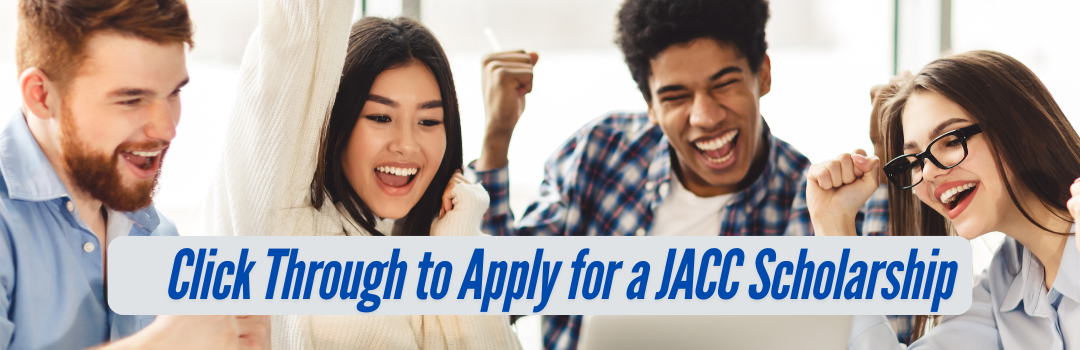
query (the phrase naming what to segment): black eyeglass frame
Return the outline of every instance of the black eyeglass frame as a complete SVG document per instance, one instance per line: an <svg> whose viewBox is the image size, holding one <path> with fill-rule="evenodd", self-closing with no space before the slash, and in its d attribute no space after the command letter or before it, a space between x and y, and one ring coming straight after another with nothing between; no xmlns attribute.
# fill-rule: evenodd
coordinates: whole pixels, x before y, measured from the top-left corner
<svg viewBox="0 0 1080 350"><path fill-rule="evenodd" d="M981 128L977 123L969 126L957 129L943 134L931 141L923 152L916 154L907 154L896 157L888 162L883 168L888 179L896 186L904 190L913 188L922 182L922 179L908 186L903 186L900 182L898 176L911 170L917 164L922 164L925 159L929 159L934 165L943 170L948 170L958 165L964 161L968 155L967 142L968 139L982 132ZM950 166L944 166L932 155L931 150L935 143L948 136L957 136L964 150L964 155L962 159L956 163ZM905 164L896 163L909 157L915 157L916 161Z"/></svg>

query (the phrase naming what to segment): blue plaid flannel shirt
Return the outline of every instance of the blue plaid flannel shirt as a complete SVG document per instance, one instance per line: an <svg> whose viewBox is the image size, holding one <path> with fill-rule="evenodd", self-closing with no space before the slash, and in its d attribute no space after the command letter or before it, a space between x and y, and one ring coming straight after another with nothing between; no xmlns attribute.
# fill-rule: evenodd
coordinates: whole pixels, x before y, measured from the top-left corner
<svg viewBox="0 0 1080 350"><path fill-rule="evenodd" d="M539 195L516 224L509 203L509 172L507 168L476 172L471 163L466 170L489 191L490 207L484 217L482 230L490 235L643 236L650 230L654 212L670 192L671 170L671 150L668 140L657 125L650 123L646 113L613 112L592 121L577 132L556 151L545 164L545 178L540 187ZM812 235L808 211L805 204L805 173L810 161L791 146L771 134L769 127L765 125L763 138L769 145L769 159L759 179L737 194L723 212L724 218L719 236ZM542 329L544 349L576 349L582 321L581 315L544 316ZM860 224L865 217L872 222L877 216L860 214L856 227L860 229L871 222ZM887 228L887 202L884 207L885 223L878 226Z"/></svg>

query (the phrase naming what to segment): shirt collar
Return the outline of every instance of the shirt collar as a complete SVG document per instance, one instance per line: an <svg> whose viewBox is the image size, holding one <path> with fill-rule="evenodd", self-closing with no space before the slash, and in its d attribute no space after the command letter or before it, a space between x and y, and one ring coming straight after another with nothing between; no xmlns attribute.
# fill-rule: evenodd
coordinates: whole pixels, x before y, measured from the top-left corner
<svg viewBox="0 0 1080 350"><path fill-rule="evenodd" d="M762 119L763 131L762 139L766 142L769 148L767 161L762 172L746 191L741 191L732 203L741 202L746 203L751 207L757 207L767 196L767 187L776 169L779 149L778 144L778 139L771 133L771 129L766 122Z"/></svg>
<svg viewBox="0 0 1080 350"><path fill-rule="evenodd" d="M1020 244L1010 238L1006 240L1002 249L1009 249L1005 253L1005 260L1006 273L1015 275L1002 301L1001 312L1014 311L1023 301L1025 312L1030 315L1035 315L1039 310L1040 300L1045 300L1046 290L1044 286L1043 266L1031 252ZM1071 235L1067 240L1057 275L1052 288L1072 300L1080 301L1080 253L1076 248L1075 235Z"/></svg>
<svg viewBox="0 0 1080 350"><path fill-rule="evenodd" d="M1011 311L1017 308L1023 302L1025 312L1030 315L1034 314L1038 305L1037 301L1039 296L1044 291L1043 267L1030 251L1017 241L1009 239L1005 242L1013 248L1007 252L1007 273L1016 273L1002 302L1001 311Z"/></svg>
<svg viewBox="0 0 1080 350"><path fill-rule="evenodd" d="M140 230L132 230L131 235L149 235L156 230L161 220L153 204L152 204L146 208L133 212L124 212L124 215L134 223L134 225L140 228Z"/></svg>
<svg viewBox="0 0 1080 350"><path fill-rule="evenodd" d="M660 138L660 145L652 159L647 171L646 181L657 184L666 184L670 182L672 172L671 165L671 146L668 139L665 135ZM659 198L663 198L669 193L659 192Z"/></svg>
<svg viewBox="0 0 1080 350"><path fill-rule="evenodd" d="M29 129L21 109L11 117L7 126L0 134L0 169L8 188L9 196L13 199L31 201L45 201L68 196L68 192Z"/></svg>
<svg viewBox="0 0 1080 350"><path fill-rule="evenodd" d="M766 188L776 163L778 150L777 143L779 142L772 133L767 123L763 120L762 138L769 148L768 155L768 160L761 174L747 189L737 192L737 196L731 201L729 205L737 203L748 203L754 207L767 197ZM659 184L669 184L672 176L671 150L670 142L666 135L660 137L660 146L657 150L648 169L647 178L648 182ZM670 191L658 193L661 200L671 192ZM666 186L658 186L657 191L661 188L669 188L670 184Z"/></svg>

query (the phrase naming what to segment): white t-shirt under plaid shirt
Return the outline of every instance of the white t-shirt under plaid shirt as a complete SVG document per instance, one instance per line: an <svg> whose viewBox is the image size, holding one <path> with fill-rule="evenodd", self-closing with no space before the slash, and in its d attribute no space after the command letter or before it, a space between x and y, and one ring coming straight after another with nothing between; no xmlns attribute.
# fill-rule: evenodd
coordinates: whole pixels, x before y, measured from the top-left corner
<svg viewBox="0 0 1080 350"><path fill-rule="evenodd" d="M700 197L684 187L678 177L671 177L670 193L656 211L653 222L653 226L648 234L652 236L712 236L721 231L723 220L723 214L734 197L733 193L725 194L709 197Z"/></svg>
<svg viewBox="0 0 1080 350"><path fill-rule="evenodd" d="M483 232L493 235L512 235L623 236L647 234L653 227L654 214L669 193L673 176L670 159L671 149L668 140L658 126L649 122L647 113L612 113L593 120L573 135L557 150L545 165L545 177L538 196L516 223L509 205L509 172L507 168L478 172L468 169L487 190L491 198L491 204L484 218ZM809 160L789 145L773 136L766 124L761 138L769 147L768 160L760 177L746 189L735 193L722 215L722 224L716 235L739 236L784 235L790 224L809 226L809 221L800 221L791 211L793 201L801 187ZM582 316L545 316L543 327L543 341L546 349L576 349Z"/></svg>
<svg viewBox="0 0 1080 350"><path fill-rule="evenodd" d="M476 172L469 166L468 172L473 173L489 193L491 205L484 218L483 232L493 235L509 235L622 236L651 234L655 213L668 196L672 187L671 148L666 137L658 126L649 122L646 113L614 112L591 121L570 137L546 162L544 179L537 198L529 205L516 223L509 204L509 172L507 168ZM791 146L771 134L766 123L761 138L769 147L767 163L760 176L747 189L734 193L721 215L721 224L716 235L741 236L805 235L812 232L805 200L805 170L810 166L810 161ZM576 349L582 316L545 316L542 328L545 349ZM855 226L860 232L864 227L863 220L888 220L886 215L865 215L860 213ZM883 203L875 203L871 208L884 208ZM866 226L888 227L883 224Z"/></svg>

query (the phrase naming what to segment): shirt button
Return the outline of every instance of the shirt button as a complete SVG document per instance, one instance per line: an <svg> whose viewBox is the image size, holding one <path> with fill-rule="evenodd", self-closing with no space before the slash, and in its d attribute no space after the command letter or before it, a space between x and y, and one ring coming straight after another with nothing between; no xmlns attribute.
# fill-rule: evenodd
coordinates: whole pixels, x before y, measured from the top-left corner
<svg viewBox="0 0 1080 350"><path fill-rule="evenodd" d="M655 187L655 183L650 181L645 184L645 189L648 191L652 191Z"/></svg>
<svg viewBox="0 0 1080 350"><path fill-rule="evenodd" d="M668 191L669 187L668 183L662 183L659 188L659 191L661 195L666 195Z"/></svg>
<svg viewBox="0 0 1080 350"><path fill-rule="evenodd" d="M66 207L69 212L73 212L75 211L75 207L72 201L70 200L68 200L66 204Z"/></svg>
<svg viewBox="0 0 1080 350"><path fill-rule="evenodd" d="M638 228L635 233L636 236L645 236L646 234L646 230L643 228Z"/></svg>
<svg viewBox="0 0 1080 350"><path fill-rule="evenodd" d="M87 253L90 253L94 251L95 250L95 246L94 244L90 242L86 242L83 246L83 250Z"/></svg>

